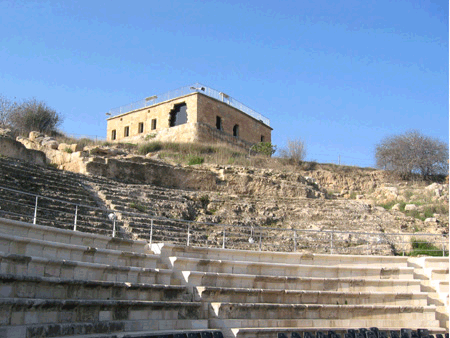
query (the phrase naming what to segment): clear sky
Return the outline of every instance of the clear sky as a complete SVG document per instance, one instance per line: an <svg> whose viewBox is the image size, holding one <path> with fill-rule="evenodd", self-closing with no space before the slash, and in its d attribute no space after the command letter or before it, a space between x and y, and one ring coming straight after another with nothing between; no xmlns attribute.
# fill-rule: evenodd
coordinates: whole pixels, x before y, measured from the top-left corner
<svg viewBox="0 0 450 338"><path fill-rule="evenodd" d="M281 149L288 139L302 138L307 147L307 160L336 163L340 157L342 164L374 166L374 149L383 137L414 129L448 143L449 136L448 1L382 0L340 1L336 0L296 1L194 1L114 1L44 1L0 0L0 93L12 99L36 98L44 101L66 118L61 128L65 133L106 136L105 112L112 108L197 82L226 93L272 120L272 142Z"/></svg>

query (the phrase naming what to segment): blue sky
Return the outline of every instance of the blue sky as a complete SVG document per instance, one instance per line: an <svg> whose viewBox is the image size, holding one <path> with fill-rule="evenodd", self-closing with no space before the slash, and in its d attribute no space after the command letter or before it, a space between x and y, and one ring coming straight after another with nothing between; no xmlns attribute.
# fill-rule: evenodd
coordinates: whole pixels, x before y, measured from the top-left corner
<svg viewBox="0 0 450 338"><path fill-rule="evenodd" d="M414 129L448 143L449 138L448 37L448 1L263 1L86 1L0 1L0 93L10 98L24 99L33 97L44 101L66 118L61 129L67 133L106 136L105 111L153 95L198 82L224 92L269 118L273 127L272 142L281 149L289 139L301 138L307 146L307 160L337 163L340 155L341 164L374 166L374 147L385 137Z"/></svg>

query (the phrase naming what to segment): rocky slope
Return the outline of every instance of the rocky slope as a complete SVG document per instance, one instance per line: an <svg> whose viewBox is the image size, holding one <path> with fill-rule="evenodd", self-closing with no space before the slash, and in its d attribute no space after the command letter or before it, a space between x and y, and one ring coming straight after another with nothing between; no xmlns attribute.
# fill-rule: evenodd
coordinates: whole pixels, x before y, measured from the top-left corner
<svg viewBox="0 0 450 338"><path fill-rule="evenodd" d="M285 232L290 229L317 231L334 230L342 245L365 247L369 240L361 240L361 236L350 235L348 231L380 234L388 244L381 250L388 251L393 249L386 234L405 233L416 234L426 232L448 236L448 184L418 181L414 182L403 181L383 171L330 165L318 165L314 170L304 170L300 167L289 170L285 168L272 169L227 165L205 164L191 166L169 163L154 156L138 156L118 146L101 147L95 146L82 148L77 145L59 144L43 135L33 134L29 139L21 138L21 142L30 148L44 151L51 162L63 169L95 176L102 176L119 182L106 186L95 182L91 184L92 188L107 205L119 211L137 211L170 219L182 219L207 223L218 223L242 226L244 236L253 238L251 229L259 227L283 230L283 234L274 230L266 230L264 237L273 239L272 245L292 245L293 232ZM136 220L123 216L124 223L130 233L140 237ZM210 230L211 238L206 240L219 241L220 234ZM309 237L303 232L303 241L307 241ZM315 242L320 236L315 233ZM298 238L297 245L302 239Z"/></svg>

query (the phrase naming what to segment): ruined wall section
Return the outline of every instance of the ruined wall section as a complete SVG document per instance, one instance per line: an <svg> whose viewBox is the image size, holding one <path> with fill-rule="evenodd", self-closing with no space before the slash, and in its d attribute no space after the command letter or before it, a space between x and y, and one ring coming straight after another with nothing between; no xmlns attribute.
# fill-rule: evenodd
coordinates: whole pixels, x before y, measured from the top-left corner
<svg viewBox="0 0 450 338"><path fill-rule="evenodd" d="M10 157L13 158L23 160L30 163L40 165L45 165L47 161L46 155L41 151L32 149L28 149L21 143L8 137L0 136L0 156Z"/></svg>
<svg viewBox="0 0 450 338"><path fill-rule="evenodd" d="M217 115L221 118L222 126L222 131L229 135L233 135L233 127L238 124L239 127L239 134L237 138L249 143L253 144L261 142L261 136L264 136L264 142L271 142L271 128L260 121L223 102L217 100L201 94L198 97L197 109L198 107L198 115L197 122L200 123L206 124L215 128Z"/></svg>

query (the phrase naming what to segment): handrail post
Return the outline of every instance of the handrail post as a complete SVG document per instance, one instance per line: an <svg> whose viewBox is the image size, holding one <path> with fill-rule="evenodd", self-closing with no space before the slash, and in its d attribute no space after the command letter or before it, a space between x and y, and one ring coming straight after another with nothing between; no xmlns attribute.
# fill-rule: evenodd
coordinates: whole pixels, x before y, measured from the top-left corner
<svg viewBox="0 0 450 338"><path fill-rule="evenodd" d="M223 239L222 248L225 249L226 236L225 231L225 226L223 226Z"/></svg>
<svg viewBox="0 0 450 338"><path fill-rule="evenodd" d="M77 229L77 219L78 209L78 205L76 205L74 220L74 227L73 231L76 231Z"/></svg>
<svg viewBox="0 0 450 338"><path fill-rule="evenodd" d="M294 230L294 252L298 251L297 250L297 232L298 231Z"/></svg>
<svg viewBox="0 0 450 338"><path fill-rule="evenodd" d="M259 251L261 251L262 245L262 232L260 227L259 238Z"/></svg>
<svg viewBox="0 0 450 338"><path fill-rule="evenodd" d="M150 242L149 240L150 248L152 244L153 230L153 219L151 219L151 223L150 234Z"/></svg>
<svg viewBox="0 0 450 338"><path fill-rule="evenodd" d="M330 254L333 254L334 244L333 242L334 238L334 233L332 230L330 233Z"/></svg>
<svg viewBox="0 0 450 338"><path fill-rule="evenodd" d="M112 237L115 237L116 229L116 218L113 218L113 228Z"/></svg>
<svg viewBox="0 0 450 338"><path fill-rule="evenodd" d="M35 203L34 215L33 220L33 224L36 224L37 216L38 199L38 196L36 196Z"/></svg>
<svg viewBox="0 0 450 338"><path fill-rule="evenodd" d="M190 246L190 224L188 224L187 235L187 246Z"/></svg>

